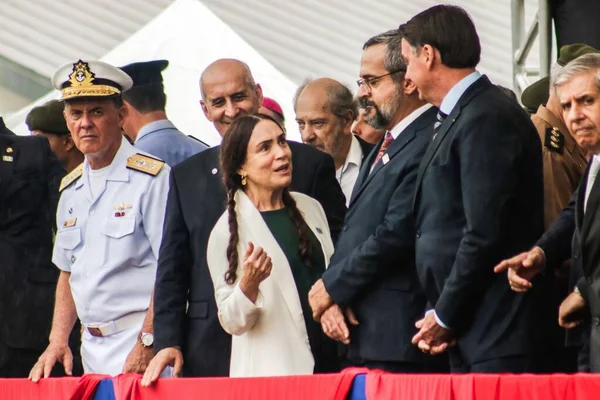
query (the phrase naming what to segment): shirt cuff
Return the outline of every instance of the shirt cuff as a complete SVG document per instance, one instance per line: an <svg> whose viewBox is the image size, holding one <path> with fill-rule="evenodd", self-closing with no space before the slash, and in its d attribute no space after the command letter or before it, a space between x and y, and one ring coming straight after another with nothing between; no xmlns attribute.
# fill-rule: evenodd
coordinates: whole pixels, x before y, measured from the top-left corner
<svg viewBox="0 0 600 400"><path fill-rule="evenodd" d="M431 309L426 312L426 315L432 312L434 313L434 317L436 321L438 324L439 325L445 329L450 330L450 329L446 324L441 321L437 315L437 314L434 309Z"/></svg>

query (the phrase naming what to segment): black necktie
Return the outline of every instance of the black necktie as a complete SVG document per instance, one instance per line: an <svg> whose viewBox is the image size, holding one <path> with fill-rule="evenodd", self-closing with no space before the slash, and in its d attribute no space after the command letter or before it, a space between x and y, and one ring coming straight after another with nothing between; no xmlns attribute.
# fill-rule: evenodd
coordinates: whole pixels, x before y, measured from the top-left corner
<svg viewBox="0 0 600 400"><path fill-rule="evenodd" d="M436 121L433 128L434 134L432 140L434 140L435 139L440 128L445 119L446 119L447 115L440 110L439 110L436 117Z"/></svg>

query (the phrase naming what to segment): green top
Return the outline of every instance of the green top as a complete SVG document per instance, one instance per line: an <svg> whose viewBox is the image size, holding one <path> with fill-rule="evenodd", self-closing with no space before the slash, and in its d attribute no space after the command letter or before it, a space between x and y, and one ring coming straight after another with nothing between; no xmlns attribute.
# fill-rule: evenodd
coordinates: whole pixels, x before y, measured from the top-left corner
<svg viewBox="0 0 600 400"><path fill-rule="evenodd" d="M320 243L312 231L308 230L312 247L313 260L311 266L307 267L302 260L299 249L299 237L293 221L286 208L278 210L261 212L262 217L288 260L294 279L301 305L308 336L315 363L315 372L328 372L335 371L331 366L332 361L336 362L335 347L322 333L320 324L313 320L312 313L308 300L308 295L312 286L321 276L325 269L325 258ZM274 264L272 268L282 268Z"/></svg>
<svg viewBox="0 0 600 400"><path fill-rule="evenodd" d="M305 318L308 316L312 322L312 313L308 301L308 294L312 286L321 276L325 269L325 260L320 243L310 229L309 230L313 256L312 264L309 268L303 263L299 249L299 237L293 221L286 208L277 210L261 212L262 217L285 255L290 265L300 299ZM281 266L272 266L276 268Z"/></svg>

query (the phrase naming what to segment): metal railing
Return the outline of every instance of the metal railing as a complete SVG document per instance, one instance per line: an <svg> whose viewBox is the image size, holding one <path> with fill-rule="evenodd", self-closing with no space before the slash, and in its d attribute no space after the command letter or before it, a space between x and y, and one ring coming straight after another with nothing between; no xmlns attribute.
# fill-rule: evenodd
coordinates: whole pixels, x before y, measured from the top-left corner
<svg viewBox="0 0 600 400"><path fill-rule="evenodd" d="M533 77L540 78L548 75L550 70L552 49L552 30L549 0L538 0L538 10L532 23L525 34L525 0L511 0L512 40L513 84L513 88L519 97L526 87L533 82L528 78ZM526 66L526 61L535 42L539 37L539 66L532 68Z"/></svg>

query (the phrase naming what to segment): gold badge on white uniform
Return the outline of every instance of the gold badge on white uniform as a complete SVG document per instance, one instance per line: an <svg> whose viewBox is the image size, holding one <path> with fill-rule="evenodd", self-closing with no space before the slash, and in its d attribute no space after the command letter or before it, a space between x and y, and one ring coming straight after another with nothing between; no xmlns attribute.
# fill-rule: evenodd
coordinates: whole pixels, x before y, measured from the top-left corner
<svg viewBox="0 0 600 400"><path fill-rule="evenodd" d="M75 226L77 221L77 218L73 218L73 219L66 220L63 225L64 228L67 228Z"/></svg>

